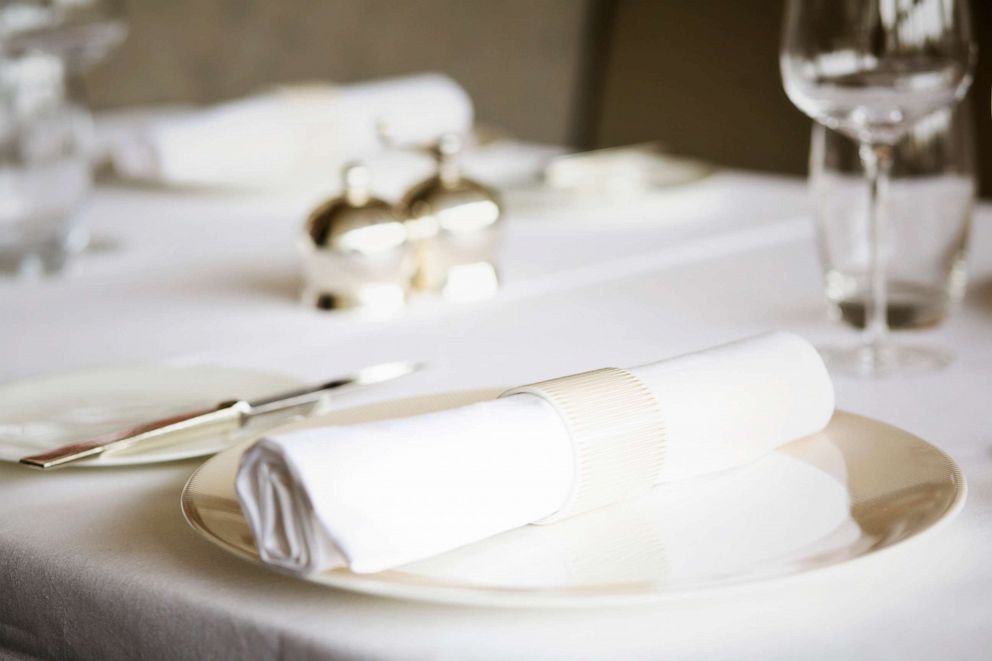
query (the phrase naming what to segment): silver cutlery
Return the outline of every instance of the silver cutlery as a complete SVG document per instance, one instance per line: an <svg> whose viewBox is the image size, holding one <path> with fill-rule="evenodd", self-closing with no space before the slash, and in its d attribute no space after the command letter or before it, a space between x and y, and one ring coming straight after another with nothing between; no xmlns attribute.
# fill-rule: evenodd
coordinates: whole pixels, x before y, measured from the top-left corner
<svg viewBox="0 0 992 661"><path fill-rule="evenodd" d="M101 454L115 452L140 446L142 450L206 436L226 434L241 429L261 417L292 413L304 416L311 414L329 393L345 388L381 383L401 377L420 369L420 364L409 362L393 362L366 367L352 374L323 383L252 400L241 399L226 401L211 407L186 412L60 447L43 453L22 457L20 463L39 470L59 468L78 461L94 458ZM285 419L285 415L276 416L276 422Z"/></svg>

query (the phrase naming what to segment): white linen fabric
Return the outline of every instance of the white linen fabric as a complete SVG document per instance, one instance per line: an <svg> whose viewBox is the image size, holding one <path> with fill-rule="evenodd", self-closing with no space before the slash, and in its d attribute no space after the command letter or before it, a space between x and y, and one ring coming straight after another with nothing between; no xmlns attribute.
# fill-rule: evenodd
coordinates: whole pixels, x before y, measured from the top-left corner
<svg viewBox="0 0 992 661"><path fill-rule="evenodd" d="M969 659L992 648L992 562L992 470L988 399L992 385L992 205L977 204L968 263L972 290L948 322L925 332L927 344L952 348L957 360L940 372L900 379L835 378L837 407L901 427L950 453L968 476L969 499L957 519L910 542L832 569L734 590L702 591L649 605L588 609L497 609L428 605L328 590L240 561L192 532L179 511L178 494L200 460L109 470L70 469L42 475L12 464L0 464L0 659L314 659L655 659L773 661L859 659ZM408 378L348 394L339 406L524 382L608 365L636 365L779 326L827 345L852 342L851 328L825 322L820 309L823 294L804 181L727 171L680 191L670 210L621 226L629 211L618 206L602 216L595 232L578 233L572 224L517 214L508 225L503 265L508 284L497 301L478 306L452 306L385 323L368 324L291 305L297 257L289 241L310 201L287 208L287 196L201 195L148 187L96 186L88 211L96 248L75 260L68 276L39 283L0 285L0 377L5 381L85 367L152 362L225 364L286 373L311 382L385 360L416 359L434 366ZM582 516L550 527L532 526L504 534L530 537L586 525ZM708 554L748 553L746 542L701 550L686 561L709 567ZM723 477L693 479L693 497L708 498L708 486ZM768 534L756 520L741 521L751 541ZM767 471L772 456L732 474ZM476 174L492 182L491 169Z"/></svg>
<svg viewBox="0 0 992 661"><path fill-rule="evenodd" d="M358 572L372 572L436 554L550 515L566 496L571 485L571 450L565 429L550 406L534 396L490 401L437 413L350 426L313 429L273 436L258 443L244 455L236 487L263 560L293 571L311 571L346 565Z"/></svg>
<svg viewBox="0 0 992 661"><path fill-rule="evenodd" d="M284 88L200 110L178 110L144 116L133 112L98 122L98 134L104 143L100 147L121 176L171 185L201 186L257 184L281 179L313 167L327 173L348 159L365 157L384 149L379 136L380 128L387 130L392 141L406 145L426 143L446 132L466 133L472 127L473 109L470 97L455 81L441 74L422 74L349 85L317 84Z"/></svg>
<svg viewBox="0 0 992 661"><path fill-rule="evenodd" d="M265 438L245 452L236 481L237 493L263 561L291 571L310 572L345 566L356 572L375 572L426 558L550 516L566 501L573 485L574 465L567 429L548 403L527 393L404 419L290 432ZM829 374L814 348L800 337L786 333L771 333L632 369L659 402L667 424L666 461L659 481L691 477L742 465L791 440L819 431L827 424L835 406Z"/></svg>
<svg viewBox="0 0 992 661"><path fill-rule="evenodd" d="M661 406L668 437L661 481L683 479L727 469L753 461L787 442L817 432L826 426L834 410L834 394L831 379L816 349L799 335L783 332L773 332L629 370L648 386Z"/></svg>

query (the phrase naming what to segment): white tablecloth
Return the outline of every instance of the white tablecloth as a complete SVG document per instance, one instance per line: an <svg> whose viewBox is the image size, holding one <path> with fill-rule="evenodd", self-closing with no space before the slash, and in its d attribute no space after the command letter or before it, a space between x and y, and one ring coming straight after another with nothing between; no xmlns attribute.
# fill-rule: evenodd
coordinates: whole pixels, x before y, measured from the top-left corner
<svg viewBox="0 0 992 661"><path fill-rule="evenodd" d="M965 469L971 486L968 505L953 525L872 558L804 578L722 595L684 599L653 607L583 611L523 611L433 606L365 597L308 585L242 562L199 538L181 520L177 495L197 461L127 469L39 474L11 465L0 466L0 658L162 659L435 658L980 658L992 648L992 416L992 208L981 207L974 232L971 294L951 320L924 340L951 348L958 358L948 370L928 375L880 381L836 380L839 406L905 427L951 453ZM796 331L816 341L849 337L850 332L825 322L816 255L801 181L725 172L673 196L672 212L623 223L570 225L521 214L511 219L504 261L507 287L495 301L471 306L420 306L398 321L370 322L308 310L296 304L297 268L292 240L307 204L281 196L156 191L107 186L98 191L89 210L97 249L77 261L66 278L29 285L0 282L0 380L88 366L154 361L207 362L273 368L314 380L384 359L421 359L431 368L410 378L353 397L353 401L469 387L514 384L605 365L635 365L774 327Z"/></svg>

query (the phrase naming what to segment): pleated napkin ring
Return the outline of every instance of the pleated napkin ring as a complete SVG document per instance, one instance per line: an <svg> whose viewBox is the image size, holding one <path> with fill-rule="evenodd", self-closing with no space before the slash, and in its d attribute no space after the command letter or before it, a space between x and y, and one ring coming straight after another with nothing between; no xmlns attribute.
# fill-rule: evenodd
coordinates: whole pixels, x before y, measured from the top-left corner
<svg viewBox="0 0 992 661"><path fill-rule="evenodd" d="M620 368L606 368L517 387L502 393L501 397L525 393L541 397L553 407L565 425L573 447L575 472L570 495L559 510L535 524L553 523L568 517L631 498L646 492L658 482L665 456L666 430L659 404L646 386L633 374Z"/></svg>

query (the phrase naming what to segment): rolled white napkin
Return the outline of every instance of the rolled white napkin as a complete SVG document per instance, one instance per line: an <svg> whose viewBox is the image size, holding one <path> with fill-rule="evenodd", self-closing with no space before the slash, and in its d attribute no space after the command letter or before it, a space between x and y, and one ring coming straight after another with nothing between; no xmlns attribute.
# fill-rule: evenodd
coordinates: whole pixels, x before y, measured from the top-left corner
<svg viewBox="0 0 992 661"><path fill-rule="evenodd" d="M518 394L464 407L402 419L298 431L266 437L245 452L235 483L238 496L263 561L292 571L309 572L345 566L356 572L376 572L425 558L549 517L562 507L572 490L575 464L567 428L551 405L534 394ZM830 419L834 405L832 384L818 353L803 339L787 333L773 333L631 369L657 400L667 428L666 451L658 482L697 476L745 464L790 441L820 431Z"/></svg>
<svg viewBox="0 0 992 661"><path fill-rule="evenodd" d="M378 133L380 125L388 129L391 139L401 144L427 143L445 132L465 133L472 128L473 114L471 99L455 81L441 74L423 74L341 86L322 84L286 88L196 111L170 111L158 116L128 114L98 122L98 132L107 144L101 145L118 172L125 177L174 185L200 186L254 184L277 180L311 168L333 174L335 166L347 160L367 156L383 149Z"/></svg>

